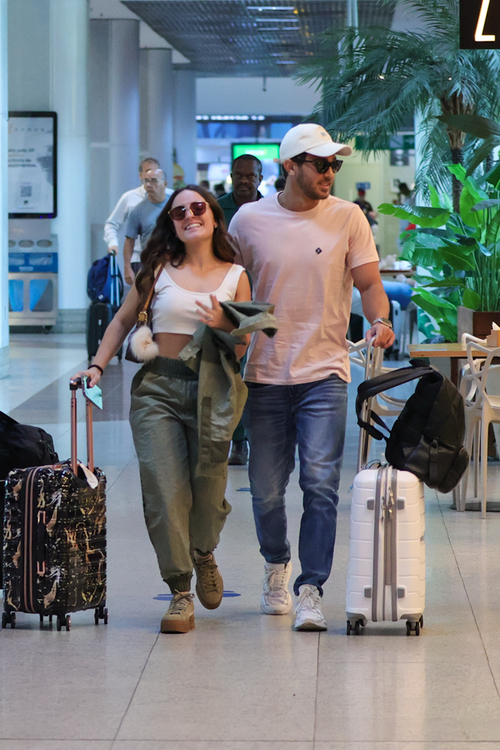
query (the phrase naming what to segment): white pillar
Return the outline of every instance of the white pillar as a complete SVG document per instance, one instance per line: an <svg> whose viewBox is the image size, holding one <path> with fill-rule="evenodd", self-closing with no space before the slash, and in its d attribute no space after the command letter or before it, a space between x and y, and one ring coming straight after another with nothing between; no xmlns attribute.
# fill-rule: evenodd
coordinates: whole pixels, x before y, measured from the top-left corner
<svg viewBox="0 0 500 750"><path fill-rule="evenodd" d="M138 186L139 136L139 21L129 20L111 20L109 55L109 129L110 153L109 157L110 181L110 205L114 206L124 191Z"/></svg>
<svg viewBox="0 0 500 750"><path fill-rule="evenodd" d="M185 175L184 179L185 183L196 183L196 175L197 163L196 158L197 136L196 107L196 79L194 71L176 70L174 75L174 147L177 153L177 163L183 168Z"/></svg>
<svg viewBox="0 0 500 750"><path fill-rule="evenodd" d="M173 134L173 97L174 77L172 67L172 50L163 48L156 49L141 49L141 64L143 71L141 93L141 110L143 126L145 131L142 138L143 149L143 156L151 156L157 158L167 175L168 184L171 188L173 183L172 168Z"/></svg>
<svg viewBox="0 0 500 750"><path fill-rule="evenodd" d="M7 45L7 0L0 0L0 378L6 377L9 373L9 338L8 315L8 194L7 169L8 133L7 125L8 117Z"/></svg>
<svg viewBox="0 0 500 750"><path fill-rule="evenodd" d="M90 259L88 209L88 186L89 176L87 122L87 65L88 15L87 0L51 0L51 93L52 109L58 113L58 216L53 223L53 232L58 235L59 251L59 306L61 310L86 308L88 304L86 292L86 278Z"/></svg>

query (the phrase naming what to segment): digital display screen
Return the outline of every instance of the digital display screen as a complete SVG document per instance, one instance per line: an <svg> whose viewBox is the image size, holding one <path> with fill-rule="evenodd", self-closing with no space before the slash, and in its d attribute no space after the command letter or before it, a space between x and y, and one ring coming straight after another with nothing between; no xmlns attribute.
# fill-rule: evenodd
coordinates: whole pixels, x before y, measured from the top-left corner
<svg viewBox="0 0 500 750"><path fill-rule="evenodd" d="M237 143L239 144L232 143L232 160L245 154L249 154L256 157L262 161L271 161L275 158L279 158L279 144L254 144L256 143L247 144Z"/></svg>
<svg viewBox="0 0 500 750"><path fill-rule="evenodd" d="M23 218L49 219L57 217L57 116L55 112L9 112L8 131L8 204L9 218Z"/></svg>

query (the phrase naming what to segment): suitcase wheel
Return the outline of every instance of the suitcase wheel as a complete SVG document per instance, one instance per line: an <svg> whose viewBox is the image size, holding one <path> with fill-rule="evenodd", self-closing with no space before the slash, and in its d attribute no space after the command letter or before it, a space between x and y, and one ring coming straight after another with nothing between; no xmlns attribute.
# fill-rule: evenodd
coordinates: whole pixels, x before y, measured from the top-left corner
<svg viewBox="0 0 500 750"><path fill-rule="evenodd" d="M61 631L64 626L67 632L68 631L69 631L71 627L71 619L70 615L57 615L57 631Z"/></svg>
<svg viewBox="0 0 500 750"><path fill-rule="evenodd" d="M9 613L4 611L2 614L2 628L4 629L6 628L9 623L11 627L11 629L15 628L16 622L16 616L15 612L9 612Z"/></svg>
<svg viewBox="0 0 500 750"><path fill-rule="evenodd" d="M103 620L104 624L108 625L108 608L101 605L101 606L95 608L94 615L94 621L96 626L99 625L99 620Z"/></svg>
<svg viewBox="0 0 500 750"><path fill-rule="evenodd" d="M419 635L424 623L423 616L416 622L412 622L408 620L406 622L406 633L409 637L413 631L417 637Z"/></svg>
<svg viewBox="0 0 500 750"><path fill-rule="evenodd" d="M352 632L354 632L356 636L361 634L361 628L363 625L363 621L359 619L357 620L356 620L354 624L349 620L347 620L346 631L346 635L350 636Z"/></svg>

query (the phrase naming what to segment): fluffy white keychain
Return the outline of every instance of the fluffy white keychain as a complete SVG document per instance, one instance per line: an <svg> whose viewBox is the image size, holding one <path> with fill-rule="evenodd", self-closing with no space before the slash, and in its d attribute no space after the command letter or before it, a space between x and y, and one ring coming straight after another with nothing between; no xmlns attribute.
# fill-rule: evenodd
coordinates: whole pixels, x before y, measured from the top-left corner
<svg viewBox="0 0 500 750"><path fill-rule="evenodd" d="M142 362L150 361L159 355L159 348L157 343L153 341L153 337L151 329L146 325L140 325L130 338L130 348L137 359Z"/></svg>

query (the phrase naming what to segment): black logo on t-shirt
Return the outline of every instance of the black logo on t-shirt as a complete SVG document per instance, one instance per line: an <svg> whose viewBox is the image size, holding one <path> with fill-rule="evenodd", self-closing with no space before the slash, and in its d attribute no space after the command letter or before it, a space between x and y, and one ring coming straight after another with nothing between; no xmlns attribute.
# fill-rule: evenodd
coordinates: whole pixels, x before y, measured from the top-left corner
<svg viewBox="0 0 500 750"><path fill-rule="evenodd" d="M316 247L315 253L319 255L322 251L322 249L318 247L317 249Z"/></svg>

